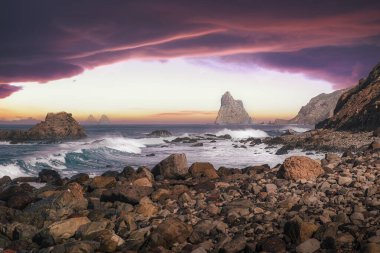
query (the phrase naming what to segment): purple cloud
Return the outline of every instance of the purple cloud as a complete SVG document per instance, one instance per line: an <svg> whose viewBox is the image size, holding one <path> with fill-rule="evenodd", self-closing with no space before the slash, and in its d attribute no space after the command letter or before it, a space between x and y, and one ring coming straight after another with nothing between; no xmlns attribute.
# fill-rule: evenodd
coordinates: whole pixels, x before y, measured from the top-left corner
<svg viewBox="0 0 380 253"><path fill-rule="evenodd" d="M0 84L0 99L1 99L5 98L18 91L22 89L21 87L11 85L7 84Z"/></svg>
<svg viewBox="0 0 380 253"><path fill-rule="evenodd" d="M346 0L343 5L341 1L273 1L249 0L237 1L172 1L166 0L148 1L100 0L66 1L53 1L49 0L31 1L13 0L0 3L0 14L2 18L0 25L0 82L8 83L26 81L46 82L77 75L87 69L128 59L151 59L164 61L176 57L226 57L231 61L243 63L247 61L270 68L286 71L303 73L314 78L321 78L332 82L339 86L347 86L364 73L377 58L380 44L380 2L373 0L366 1Z"/></svg>

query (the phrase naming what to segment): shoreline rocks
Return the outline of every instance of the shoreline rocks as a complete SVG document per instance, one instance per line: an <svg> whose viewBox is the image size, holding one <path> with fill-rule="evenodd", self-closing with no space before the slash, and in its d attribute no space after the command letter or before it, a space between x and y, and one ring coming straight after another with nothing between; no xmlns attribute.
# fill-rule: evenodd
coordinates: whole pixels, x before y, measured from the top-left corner
<svg viewBox="0 0 380 253"><path fill-rule="evenodd" d="M380 150L366 150L341 156L329 153L319 162L306 157L290 157L281 165L271 168L267 165L255 166L239 169L222 167L217 170L209 163L200 162L192 164L189 169L185 154L174 154L163 160L156 168L158 175L144 166L136 170L128 166L121 171L109 171L92 178L83 173L68 179L49 171L42 171L37 179L46 182L45 186L37 189L27 183L27 179L20 180L7 177L0 178L0 248L13 252L64 252L68 253L85 252L181 252L189 253L220 252L301 252L376 252L380 246ZM18 198L23 205L15 205L9 200Z"/></svg>

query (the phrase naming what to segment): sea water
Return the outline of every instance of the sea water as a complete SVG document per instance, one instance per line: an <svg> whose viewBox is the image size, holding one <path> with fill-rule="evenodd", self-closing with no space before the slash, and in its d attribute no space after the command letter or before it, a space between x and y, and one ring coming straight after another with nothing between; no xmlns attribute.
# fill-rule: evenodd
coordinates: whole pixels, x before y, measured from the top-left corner
<svg viewBox="0 0 380 253"><path fill-rule="evenodd" d="M281 162L287 157L293 155L307 155L300 150L294 150L285 155L275 155L280 146L269 147L263 144L253 146L245 145L247 148L235 148L236 145L241 146L240 140L252 137L258 138L278 136L288 129L292 129L299 132L309 130L308 126L286 126L264 125L238 126L195 125L94 125L85 127L88 138L77 141L45 144L39 143L11 144L7 142L0 142L0 176L8 175L12 178L23 176L36 176L40 170L45 168L57 170L61 174L68 177L80 172L85 172L92 176L100 174L108 170L122 170L126 165L135 167L144 166L151 168L163 159L173 153L185 153L190 164L194 162L210 162L217 168L221 166L238 168L242 168L253 165L268 164L272 167ZM190 144L169 142L177 137L203 136L206 134L223 135L228 134L233 138L229 140L220 140L213 142L206 140L201 147L194 147ZM159 129L169 130L173 135L172 137L158 138L149 138L146 134ZM0 126L0 129L26 129L31 126L11 126ZM307 154L313 158L321 158L322 154L315 153Z"/></svg>

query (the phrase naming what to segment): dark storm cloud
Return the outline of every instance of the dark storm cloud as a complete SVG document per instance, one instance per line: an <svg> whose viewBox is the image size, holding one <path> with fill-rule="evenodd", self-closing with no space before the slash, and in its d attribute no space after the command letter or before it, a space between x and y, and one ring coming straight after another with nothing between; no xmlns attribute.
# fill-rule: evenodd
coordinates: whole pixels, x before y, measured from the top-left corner
<svg viewBox="0 0 380 253"><path fill-rule="evenodd" d="M177 57L222 57L223 61L228 61L241 63L248 62L279 70L303 73L315 78L323 78L342 87L352 83L379 59L380 14L380 2L372 0L368 1L313 1L233 0L215 1L208 0L190 1L164 1L85 0L79 1L50 0L28 1L13 0L0 2L0 82L10 82L33 81L44 82L77 75L86 69L129 59L148 59L165 60Z"/></svg>
<svg viewBox="0 0 380 253"><path fill-rule="evenodd" d="M7 84L0 84L0 99L1 99L5 98L9 96L15 92L16 92L22 89L21 87L11 85Z"/></svg>

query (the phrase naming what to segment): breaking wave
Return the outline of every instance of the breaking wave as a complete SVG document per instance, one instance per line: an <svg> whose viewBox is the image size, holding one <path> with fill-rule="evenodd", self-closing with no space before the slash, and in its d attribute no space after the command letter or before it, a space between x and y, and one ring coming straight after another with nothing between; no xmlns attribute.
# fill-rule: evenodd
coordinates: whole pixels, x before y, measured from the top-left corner
<svg viewBox="0 0 380 253"><path fill-rule="evenodd" d="M264 131L255 129L231 130L232 129L230 129L223 129L223 130L216 132L216 134L217 136L229 134L233 139L243 139L252 137L255 138L262 138L270 136Z"/></svg>

